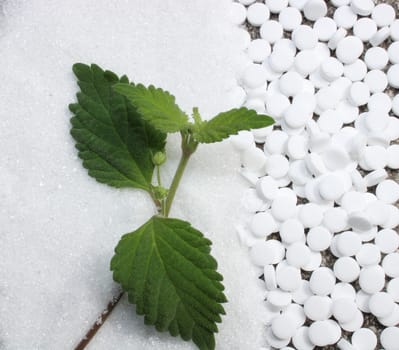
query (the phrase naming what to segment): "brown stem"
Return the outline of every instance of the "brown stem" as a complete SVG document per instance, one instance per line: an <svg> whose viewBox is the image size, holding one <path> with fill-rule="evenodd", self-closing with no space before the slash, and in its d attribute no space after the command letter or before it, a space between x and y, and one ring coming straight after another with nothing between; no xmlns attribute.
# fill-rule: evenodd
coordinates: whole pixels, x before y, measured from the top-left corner
<svg viewBox="0 0 399 350"><path fill-rule="evenodd" d="M93 324L90 329L75 348L74 350L84 350L89 343L96 334L113 310L118 303L121 299L124 293L122 290L121 292L108 303L107 307Z"/></svg>

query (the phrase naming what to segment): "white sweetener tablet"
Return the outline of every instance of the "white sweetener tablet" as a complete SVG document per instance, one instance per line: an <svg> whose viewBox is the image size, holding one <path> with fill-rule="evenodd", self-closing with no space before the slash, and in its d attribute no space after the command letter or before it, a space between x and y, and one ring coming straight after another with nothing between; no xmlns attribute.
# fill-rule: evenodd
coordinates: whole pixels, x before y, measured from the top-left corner
<svg viewBox="0 0 399 350"><path fill-rule="evenodd" d="M265 4L259 3L255 3L251 5L250 5L247 10L247 19L250 24L254 26L260 26L268 20L270 16L270 12L268 8Z"/></svg>
<svg viewBox="0 0 399 350"><path fill-rule="evenodd" d="M310 320L315 321L327 320L332 314L332 301L330 297L324 296L315 295L308 298L305 302L303 309L305 314Z"/></svg>
<svg viewBox="0 0 399 350"><path fill-rule="evenodd" d="M377 69L384 69L387 64L388 64L389 58L388 54L386 50L380 47L372 47L366 51L364 58L366 64L370 70Z"/></svg>
<svg viewBox="0 0 399 350"><path fill-rule="evenodd" d="M337 259L335 263L333 268L335 276L340 280L343 282L350 283L356 280L359 276L360 272L360 268L356 260L350 257L342 257L338 259Z"/></svg>
<svg viewBox="0 0 399 350"><path fill-rule="evenodd" d="M329 17L324 17L317 19L316 22L315 21L313 28L316 35L320 41L326 41L330 40L337 30L337 25L334 20Z"/></svg>
<svg viewBox="0 0 399 350"><path fill-rule="evenodd" d="M375 6L374 2L371 0L352 0L351 3L351 9L356 13L362 16L367 16L371 14Z"/></svg>
<svg viewBox="0 0 399 350"><path fill-rule="evenodd" d="M399 328L397 327L389 327L385 329L381 332L380 338L381 344L384 348L386 350L397 350L399 342Z"/></svg>
<svg viewBox="0 0 399 350"><path fill-rule="evenodd" d="M310 0L308 1L307 1L303 9L305 17L309 20L311 21L315 21L320 18L324 17L327 13L327 7L326 3L322 0Z"/></svg>
<svg viewBox="0 0 399 350"><path fill-rule="evenodd" d="M334 300L332 306L332 313L334 317L338 322L342 323L346 323L352 321L355 317L358 310L357 306L354 300L350 298L340 298Z"/></svg>
<svg viewBox="0 0 399 350"><path fill-rule="evenodd" d="M395 306L394 300L393 299L391 295L385 292L377 292L370 297L369 304L370 312L375 316L379 318L380 317L385 317L389 316L392 312Z"/></svg>
<svg viewBox="0 0 399 350"><path fill-rule="evenodd" d="M393 65L389 68L387 73L388 81L391 86L395 88L399 88L399 64L394 64L396 65Z"/></svg>
<svg viewBox="0 0 399 350"><path fill-rule="evenodd" d="M277 338L282 339L289 339L295 334L296 330L295 324L292 318L287 314L283 314L274 318L271 325L272 331Z"/></svg>
<svg viewBox="0 0 399 350"><path fill-rule="evenodd" d="M360 18L360 19L356 21L353 27L353 31L355 36L362 40L364 42L366 42L370 40L377 32L377 26L375 22L372 19L368 18ZM361 0L359 1L363 1L365 0Z"/></svg>
<svg viewBox="0 0 399 350"><path fill-rule="evenodd" d="M383 269L384 269L386 275L392 278L394 278L399 277L399 253L390 253L384 257L382 264Z"/></svg>
<svg viewBox="0 0 399 350"><path fill-rule="evenodd" d="M291 31L293 30L301 24L302 20L302 15L300 11L296 8L292 7L285 7L279 14L279 22L282 26L284 30Z"/></svg>
<svg viewBox="0 0 399 350"><path fill-rule="evenodd" d="M395 20L395 12L394 8L390 5L386 4L378 4L373 10L371 15L373 20L374 20L379 27L383 27L388 26Z"/></svg>
<svg viewBox="0 0 399 350"><path fill-rule="evenodd" d="M352 9L350 6L339 6L335 11L333 17L338 27L342 27L343 28L348 29L352 28L357 19L357 15Z"/></svg>
<svg viewBox="0 0 399 350"><path fill-rule="evenodd" d="M365 293L372 294L376 293L382 290L384 286L385 282L385 273L382 267L378 265L370 266L365 267L360 271L359 282L361 288Z"/></svg>
<svg viewBox="0 0 399 350"><path fill-rule="evenodd" d="M342 63L346 64L350 64L355 62L360 56L363 52L363 42L358 38L354 36L349 36L338 42L336 52L337 57Z"/></svg>
<svg viewBox="0 0 399 350"><path fill-rule="evenodd" d="M249 253L251 261L258 266L262 266L279 263L283 259L285 252L283 245L279 241L275 240L269 240L267 241L260 241L254 244L251 248Z"/></svg>
<svg viewBox="0 0 399 350"><path fill-rule="evenodd" d="M261 38L267 41L271 44L275 43L277 41L283 37L283 28L281 24L277 21L273 20L269 20L262 24L261 28L260 29L260 34Z"/></svg>
<svg viewBox="0 0 399 350"><path fill-rule="evenodd" d="M353 333L351 338L353 346L358 349L367 350L373 350L376 348L377 344L377 337L375 333L370 329L368 328L360 328Z"/></svg>

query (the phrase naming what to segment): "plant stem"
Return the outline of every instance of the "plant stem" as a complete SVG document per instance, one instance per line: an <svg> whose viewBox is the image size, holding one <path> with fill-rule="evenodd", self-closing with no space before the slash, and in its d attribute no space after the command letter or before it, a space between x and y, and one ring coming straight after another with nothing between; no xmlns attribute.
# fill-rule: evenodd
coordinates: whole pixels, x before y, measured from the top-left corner
<svg viewBox="0 0 399 350"><path fill-rule="evenodd" d="M183 152L175 174L170 187L168 195L166 199L165 204L164 217L168 217L177 189L185 169L187 164L190 157L189 153L188 155Z"/></svg>
<svg viewBox="0 0 399 350"><path fill-rule="evenodd" d="M162 186L160 172L160 166L159 165L157 166L156 167L157 178L158 186Z"/></svg>
<svg viewBox="0 0 399 350"><path fill-rule="evenodd" d="M121 299L124 293L125 292L121 291L118 296L114 297L108 304L106 309L103 311L99 317L93 324L82 340L80 342L75 348L74 350L84 350L89 343L96 334L113 310L118 303Z"/></svg>

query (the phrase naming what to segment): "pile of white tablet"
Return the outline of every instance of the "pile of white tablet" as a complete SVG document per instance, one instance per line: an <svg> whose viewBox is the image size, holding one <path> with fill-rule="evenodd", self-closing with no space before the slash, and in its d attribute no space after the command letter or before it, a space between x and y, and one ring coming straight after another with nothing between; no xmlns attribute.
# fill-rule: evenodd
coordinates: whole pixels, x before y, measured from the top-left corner
<svg viewBox="0 0 399 350"><path fill-rule="evenodd" d="M232 138L233 145L241 152L242 174L250 185L242 201L246 213L237 229L241 242L249 247L251 261L262 270L266 290L265 305L267 310L265 318L267 343L265 348L306 350L334 344L342 350L373 350L379 344L386 350L399 350L399 236L395 229L399 223L399 209L394 205L399 199L399 184L389 179L386 168L399 169L399 146L392 143L399 138L399 87L399 23L393 7L387 4L376 4L371 0L331 0L335 7L331 18L327 16L328 6L324 0L268 0L262 2L241 0L232 3L231 18L239 26L246 22L258 29L259 37L253 40L247 33L247 63L239 74L239 86L236 91L245 106L273 117L277 121L274 126L240 134ZM372 330L363 327L365 313L373 314L383 328L378 337ZM331 254L336 258L332 265L325 264L322 257ZM342 336L342 330L353 333L350 339Z"/></svg>

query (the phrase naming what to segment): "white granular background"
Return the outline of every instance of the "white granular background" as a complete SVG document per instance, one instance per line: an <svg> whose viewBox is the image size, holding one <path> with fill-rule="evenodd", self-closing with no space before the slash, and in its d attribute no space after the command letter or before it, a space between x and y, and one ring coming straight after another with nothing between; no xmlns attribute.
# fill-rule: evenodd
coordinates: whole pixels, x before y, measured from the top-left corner
<svg viewBox="0 0 399 350"><path fill-rule="evenodd" d="M117 290L109 270L109 262L120 236L135 229L153 214L154 209L146 194L133 190L117 190L95 182L82 167L69 133L71 116L67 107L73 100L77 87L70 68L74 62L96 63L119 74L126 73L134 81L153 83L173 92L181 106L189 113L191 106L198 106L206 118L235 105L228 90L235 85L234 77L242 47L237 31L227 21L228 0L71 0L67 1L29 0L0 1L0 18L0 239L0 350L54 350L70 349L75 346ZM213 252L225 277L226 293L230 302L226 306L227 314L217 336L218 349L257 349L262 342L262 310L254 300L261 300L263 287L257 284L256 274L237 241L233 227L239 200L246 186L234 171L239 165L238 155L234 154L227 143L200 147L188 169L174 204L173 215L190 221L214 241ZM193 345L157 332L152 328L144 326L141 317L135 316L134 309L123 299L88 348L97 349L194 349ZM168 151L171 163L164 173L166 182L170 179L178 157L178 139L173 137Z"/></svg>

